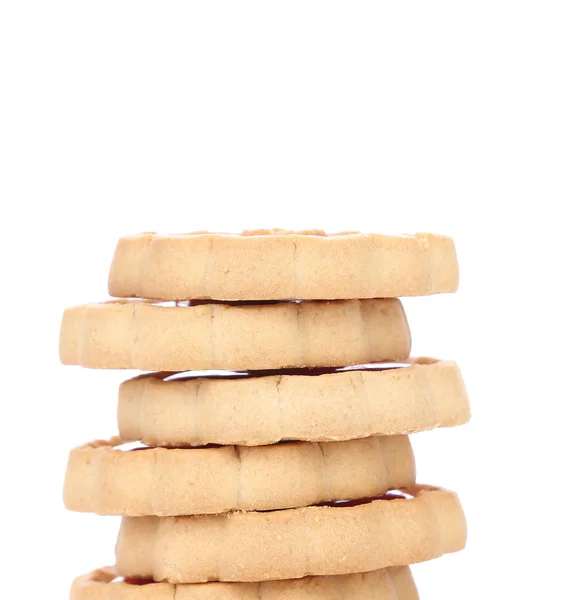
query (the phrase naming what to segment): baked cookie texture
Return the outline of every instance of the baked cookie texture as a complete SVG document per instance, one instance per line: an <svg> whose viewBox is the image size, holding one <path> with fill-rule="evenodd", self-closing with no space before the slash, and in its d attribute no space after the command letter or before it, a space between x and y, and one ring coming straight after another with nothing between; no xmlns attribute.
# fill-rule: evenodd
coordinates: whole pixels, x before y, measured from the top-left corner
<svg viewBox="0 0 563 600"><path fill-rule="evenodd" d="M111 515L141 516L150 515L166 516L220 513L236 510L270 510L306 506L334 500L362 498L382 494L391 489L413 485L415 480L415 464L408 436L386 436L331 443L313 443L301 442L249 447L224 446L194 449L149 448L129 451L113 449L122 442L117 438L104 442L96 442L74 449L70 454L64 488L65 506L71 510Z"/></svg>
<svg viewBox="0 0 563 600"><path fill-rule="evenodd" d="M374 366L317 375L302 374L257 376L253 373L238 378L228 377L215 378L187 376L181 379L167 379L168 373L151 373L124 382L119 388L118 421L120 436L125 440L139 440L151 446L199 446L207 444L231 444L254 446L276 443L281 440L327 441L346 440L376 435L408 434L437 427L447 427L459 425L469 420L470 410L466 389L458 367L454 362L420 357L403 367L381 370Z"/></svg>
<svg viewBox="0 0 563 600"><path fill-rule="evenodd" d="M124 577L138 577L173 583L189 583L213 581L260 581L298 578L310 575L335 575L370 571L391 566L402 566L427 560L462 549L466 540L466 521L457 497L453 492L426 486L417 486L408 491L415 497L407 499L378 499L351 506L321 506L266 512L241 512L190 517L144 517L123 519L116 547L116 565L118 573Z"/></svg>
<svg viewBox="0 0 563 600"><path fill-rule="evenodd" d="M148 372L120 385L118 403L119 437L93 442L70 451L64 488L64 503L71 510L123 517L116 547L116 565L75 579L70 600L418 600L418 595L408 566L464 548L467 533L464 513L455 492L416 483L415 463L408 433L466 423L471 413L464 383L456 363L428 358L410 358L411 332L399 297L456 291L459 277L455 247L450 237L431 234L392 236L346 232L332 235L319 231L258 230L234 234L199 232L177 235L142 234L119 239L110 270L109 291L117 300L72 307L63 312L59 344L61 363L101 369L137 369Z"/></svg>
<svg viewBox="0 0 563 600"><path fill-rule="evenodd" d="M418 600L418 595L409 567L399 567L358 574L334 576L315 576L294 580L269 581L253 583L228 583L216 582L192 584L148 583L142 585L124 582L115 582L118 576L114 568L100 569L76 579L73 583L70 600L374 600Z"/></svg>
<svg viewBox="0 0 563 600"><path fill-rule="evenodd" d="M62 319L59 350L62 363L87 367L174 371L215 369L246 370L310 366L338 366L371 362L404 360L408 357L411 345L410 331L402 305L398 299L346 300L331 302L290 302L262 305L233 306L213 303L194 306L164 306L147 302L123 301L84 305L66 309Z"/></svg>
<svg viewBox="0 0 563 600"><path fill-rule="evenodd" d="M121 238L117 244L109 276L109 292L111 296L168 299L267 300L286 299L344 299L416 296L457 291L459 276L455 247L452 238L428 233L394 236L352 232L328 235L321 231L297 232L278 230L258 230L235 235L201 232L179 235L162 235L147 233Z"/></svg>

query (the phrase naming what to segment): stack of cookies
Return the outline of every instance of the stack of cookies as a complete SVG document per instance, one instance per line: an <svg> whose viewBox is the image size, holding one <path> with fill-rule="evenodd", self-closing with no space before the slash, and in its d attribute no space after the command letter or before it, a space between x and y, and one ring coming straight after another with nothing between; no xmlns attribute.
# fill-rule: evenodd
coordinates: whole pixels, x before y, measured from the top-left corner
<svg viewBox="0 0 563 600"><path fill-rule="evenodd" d="M417 484L408 434L437 427L458 425L470 419L466 391L456 364L448 361L409 358L412 338L399 297L456 291L458 280L457 260L452 239L438 235L390 236L349 233L326 235L318 231L296 233L276 230L231 235L201 233L165 236L148 233L119 240L109 276L109 293L118 300L70 308L64 312L59 345L62 363L109 369L138 369L148 372L120 385L118 415L119 437L87 444L70 452L64 492L65 505L71 510L123 516L116 548L116 565L76 579L71 600L145 600L418 599L408 565L462 549L466 538L465 518L455 493L436 487Z"/></svg>

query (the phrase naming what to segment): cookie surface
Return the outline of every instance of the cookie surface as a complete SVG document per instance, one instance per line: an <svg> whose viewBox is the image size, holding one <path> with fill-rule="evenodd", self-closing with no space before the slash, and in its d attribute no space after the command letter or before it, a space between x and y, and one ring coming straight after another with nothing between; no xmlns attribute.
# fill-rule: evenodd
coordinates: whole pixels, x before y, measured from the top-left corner
<svg viewBox="0 0 563 600"><path fill-rule="evenodd" d="M149 515L165 516L222 513L235 510L270 510L306 506L334 500L348 500L383 494L389 490L415 484L415 466L411 447L407 436L383 436L342 442L324 443L295 442L259 447L242 447L230 446L183 449L149 448L127 451L115 449L122 441L116 438L105 442L99 441L74 449L70 454L64 488L65 506L71 510L110 515L142 516Z"/></svg>
<svg viewBox="0 0 563 600"><path fill-rule="evenodd" d="M310 575L334 575L370 571L391 566L402 566L431 559L463 548L466 540L466 521L457 496L452 492L427 486L416 486L408 491L415 496L408 499L377 499L353 505L319 506L268 512L245 512L189 517L144 517L123 519L116 547L116 562L118 573L125 577L139 577L175 583L217 581L257 581L298 578Z"/></svg>
<svg viewBox="0 0 563 600"><path fill-rule="evenodd" d="M401 302L396 299L346 300L331 302L284 302L275 304L236 306L214 303L192 306L164 306L147 302L123 301L84 305L65 310L61 327L59 351L62 363L95 368L133 368L152 371L174 371L216 369L239 370L310 366L338 366L370 362L404 360L408 356L411 344L409 328Z"/></svg>
<svg viewBox="0 0 563 600"><path fill-rule="evenodd" d="M450 237L424 233L398 236L352 233L328 235L320 231L296 232L274 230L246 232L242 234L197 233L178 235L161 235L150 233L121 238L117 244L109 276L109 292L111 296L165 299L172 300L210 298L221 300L333 299L376 298L423 295L455 291L458 285L459 273L454 243Z"/></svg>
<svg viewBox="0 0 563 600"><path fill-rule="evenodd" d="M298 371L303 374L283 374L259 376L255 373L230 377L197 377L167 378L168 373L153 373L128 380L119 387L118 422L121 439L141 442L153 446L199 446L207 444L233 444L251 446L270 444L283 440L326 441L346 440L374 435L406 434L434 428L459 425L468 421L470 414L467 392L457 365L453 362L422 358L415 359L407 366L383 370L362 368L346 369L331 373L317 374L310 370Z"/></svg>
<svg viewBox="0 0 563 600"><path fill-rule="evenodd" d="M332 576L309 577L295 580L287 580L252 583L225 583L217 582L193 584L146 583L142 585L124 582L115 582L117 574L114 568L101 569L76 579L72 587L70 600L345 600L418 600L418 594L409 567L397 567L359 574Z"/></svg>

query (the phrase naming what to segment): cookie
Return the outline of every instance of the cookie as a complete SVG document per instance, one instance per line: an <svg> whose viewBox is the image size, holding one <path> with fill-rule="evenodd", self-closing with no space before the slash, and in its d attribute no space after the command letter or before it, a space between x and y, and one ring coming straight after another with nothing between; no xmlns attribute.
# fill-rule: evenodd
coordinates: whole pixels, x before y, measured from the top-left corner
<svg viewBox="0 0 563 600"><path fill-rule="evenodd" d="M375 365L329 372L325 369L295 371L291 374L265 375L261 372L219 377L199 377L186 374L181 378L169 378L170 373L153 373L128 380L119 386L118 423L121 439L139 441L152 446L198 446L208 444L233 444L251 446L270 444L283 440L326 441L346 440L374 435L406 434L438 427L454 426L467 422L470 416L468 397L459 369L454 362L422 358L413 360L408 366L382 370Z"/></svg>
<svg viewBox="0 0 563 600"><path fill-rule="evenodd" d="M396 567L361 574L308 577L300 579L249 583L224 583L218 582L186 584L155 583L143 581L135 582L115 582L117 574L114 568L101 569L76 579L72 587L70 600L344 600L418 600L418 594L409 567Z"/></svg>
<svg viewBox="0 0 563 600"><path fill-rule="evenodd" d="M391 496L366 501L265 512L244 512L188 517L127 517L123 519L116 547L116 562L118 573L124 577L137 577L180 583L215 581L256 581L299 578L310 575L334 575L370 571L391 566L401 566L428 560L463 548L466 540L466 521L457 496L451 492L427 486L416 486L408 491L414 496L406 498Z"/></svg>
<svg viewBox="0 0 563 600"><path fill-rule="evenodd" d="M299 232L273 230L245 232L241 234L222 234L202 232L178 235L161 235L150 233L121 238L117 244L109 276L109 294L116 297L132 297L176 300L181 299L251 300L386 298L404 296L416 296L456 291L459 277L457 258L453 240L449 237L424 233L396 236L357 233L353 232L329 235L321 231Z"/></svg>
<svg viewBox="0 0 563 600"><path fill-rule="evenodd" d="M60 358L63 363L96 368L135 368L143 370L172 371L219 369L239 370L310 366L338 366L370 362L402 360L408 357L411 342L408 324L400 301L396 299L346 300L331 302L286 302L262 305L231 306L226 304L179 305L165 306L146 302L122 301L84 305L68 309L64 312L60 337Z"/></svg>
<svg viewBox="0 0 563 600"><path fill-rule="evenodd" d="M99 441L74 449L70 454L64 488L65 506L71 510L110 515L133 516L157 515L165 516L222 513L235 510L270 510L306 506L334 500L354 499L381 494L395 488L415 484L415 466L411 447L407 436L387 436L332 443L311 443L305 442L283 443L267 446L241 447L231 446L179 449L153 448L125 451L113 448L122 443L117 437L107 442Z"/></svg>

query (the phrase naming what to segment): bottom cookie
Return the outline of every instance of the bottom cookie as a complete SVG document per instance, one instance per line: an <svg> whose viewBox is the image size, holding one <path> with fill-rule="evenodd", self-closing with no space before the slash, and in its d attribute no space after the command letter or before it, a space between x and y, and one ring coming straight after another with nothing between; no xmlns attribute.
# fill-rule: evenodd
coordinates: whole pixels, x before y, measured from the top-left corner
<svg viewBox="0 0 563 600"><path fill-rule="evenodd" d="M418 600L418 594L409 567L396 567L361 574L308 577L301 579L247 583L223 583L219 582L192 584L147 583L146 581L116 581L117 575L113 568L101 569L78 578L73 583L70 600L308 600Z"/></svg>

